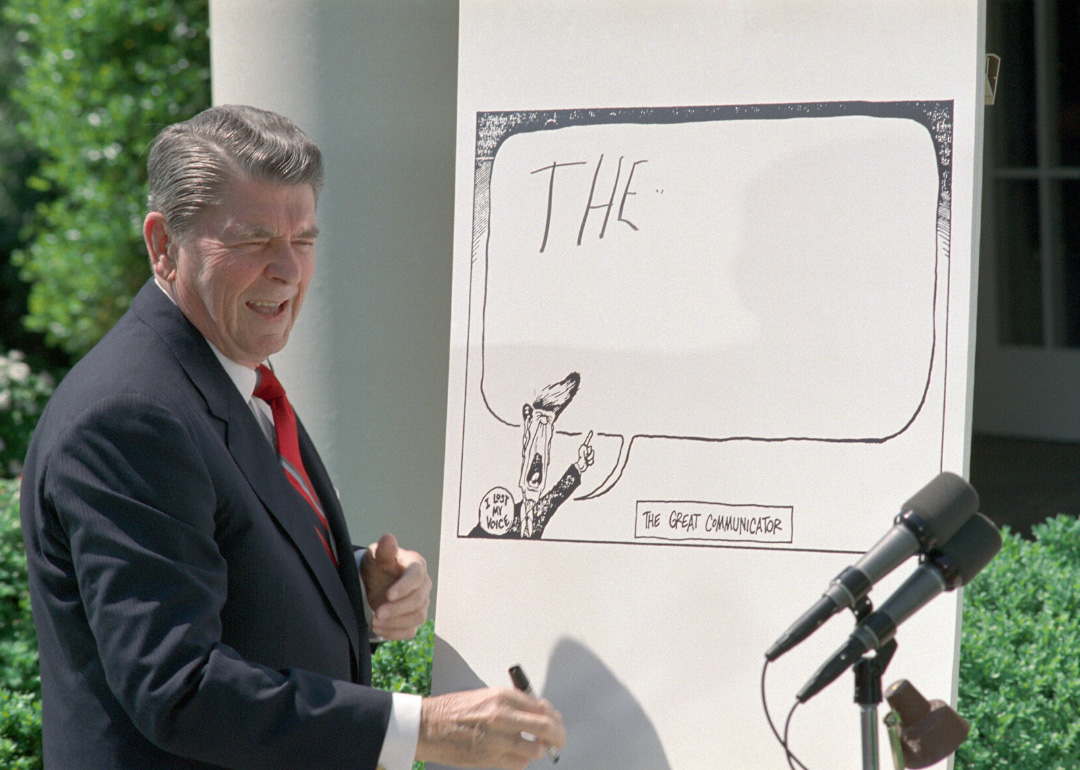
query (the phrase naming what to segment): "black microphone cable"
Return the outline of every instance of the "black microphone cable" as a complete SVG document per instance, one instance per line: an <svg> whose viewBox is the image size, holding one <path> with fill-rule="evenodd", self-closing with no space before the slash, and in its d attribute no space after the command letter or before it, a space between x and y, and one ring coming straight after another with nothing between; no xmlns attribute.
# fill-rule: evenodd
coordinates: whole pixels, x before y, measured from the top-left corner
<svg viewBox="0 0 1080 770"><path fill-rule="evenodd" d="M796 770L792 762L794 756L791 751L787 748L788 738L791 722L796 710L801 703L796 700L791 709L785 722L784 739L785 751L787 752L789 768ZM795 759L802 770L808 770L802 763Z"/></svg>
<svg viewBox="0 0 1080 770"><path fill-rule="evenodd" d="M767 722L776 739L784 749L789 768L796 770L796 765L803 770L809 770L793 753L788 746L787 737L790 721L796 707L801 704L797 701L788 716L783 738L779 733L771 717L767 703L766 690L765 684L767 671L771 661L766 659L762 670L761 681L761 696L763 708Z"/></svg>

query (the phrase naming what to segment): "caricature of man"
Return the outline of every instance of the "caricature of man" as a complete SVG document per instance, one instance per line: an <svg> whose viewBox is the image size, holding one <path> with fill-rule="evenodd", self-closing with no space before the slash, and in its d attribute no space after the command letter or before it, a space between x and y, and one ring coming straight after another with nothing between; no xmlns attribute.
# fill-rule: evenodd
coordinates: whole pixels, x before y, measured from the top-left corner
<svg viewBox="0 0 1080 770"><path fill-rule="evenodd" d="M578 449L578 462L572 463L559 480L545 493L549 472L550 450L555 421L574 397L580 385L580 375L575 371L561 381L545 387L531 404L523 404L524 431L519 485L524 499L515 505L513 519L506 531L498 534L485 530L480 523L470 532L470 536L495 536L539 539L557 509L580 485L582 473L595 461L595 451L591 445L592 431Z"/></svg>

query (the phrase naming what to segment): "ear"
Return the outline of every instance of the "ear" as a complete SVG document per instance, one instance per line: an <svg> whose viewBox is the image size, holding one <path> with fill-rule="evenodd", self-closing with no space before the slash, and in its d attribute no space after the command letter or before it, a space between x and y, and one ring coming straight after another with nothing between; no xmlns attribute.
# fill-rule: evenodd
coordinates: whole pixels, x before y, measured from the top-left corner
<svg viewBox="0 0 1080 770"><path fill-rule="evenodd" d="M170 283L175 279L176 269L175 251L176 247L175 240L168 225L165 220L164 215L159 212L152 211L148 213L144 220L143 229L144 240L154 275L166 282Z"/></svg>

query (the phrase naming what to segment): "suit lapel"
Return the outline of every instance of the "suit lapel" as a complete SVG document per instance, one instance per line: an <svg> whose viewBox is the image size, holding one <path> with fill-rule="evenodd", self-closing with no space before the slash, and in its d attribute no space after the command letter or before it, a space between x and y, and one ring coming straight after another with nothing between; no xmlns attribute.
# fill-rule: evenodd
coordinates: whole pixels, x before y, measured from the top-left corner
<svg viewBox="0 0 1080 770"><path fill-rule="evenodd" d="M230 452L254 490L269 512L278 522L300 552L326 595L348 634L354 650L359 649L358 623L351 599L337 570L317 536L313 521L314 513L309 505L290 483L280 467L275 453L247 407L237 394L236 401L238 405L229 421L226 440ZM345 558L350 558L351 550L341 554Z"/></svg>
<svg viewBox="0 0 1080 770"><path fill-rule="evenodd" d="M204 399L211 414L224 423L227 447L252 489L298 550L317 581L346 632L355 651L361 650L356 611L352 593L328 556L312 524L313 513L309 505L290 484L272 448L247 405L203 338L178 309L151 280L139 293L131 308L161 336ZM342 550L341 532L334 532L342 558L351 560L351 545ZM330 502L342 530L343 519L335 496ZM325 486L329 484L321 463L317 463ZM315 452L304 433L309 453ZM326 508L325 492L317 487Z"/></svg>
<svg viewBox="0 0 1080 770"><path fill-rule="evenodd" d="M339 499L328 473L302 423L298 417L297 422L301 455L307 472L323 507L339 558L339 576L363 630L367 631L363 595L358 571L353 556L353 547ZM366 638L359 645L362 684L370 684L368 677L370 670L370 648Z"/></svg>
<svg viewBox="0 0 1080 770"><path fill-rule="evenodd" d="M301 420L297 418L298 436L302 460L317 495L322 505L339 560L342 580L346 580L346 590L350 588L346 576L354 571L345 569L352 556L352 545L337 492ZM362 602L355 605L362 610Z"/></svg>

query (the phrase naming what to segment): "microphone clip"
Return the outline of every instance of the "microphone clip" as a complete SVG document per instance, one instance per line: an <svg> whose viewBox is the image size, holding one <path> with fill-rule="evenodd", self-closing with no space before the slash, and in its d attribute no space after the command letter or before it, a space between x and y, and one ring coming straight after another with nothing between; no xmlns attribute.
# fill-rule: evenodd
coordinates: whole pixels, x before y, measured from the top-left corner
<svg viewBox="0 0 1080 770"><path fill-rule="evenodd" d="M857 624L862 621L873 612L873 604L868 596L864 596L857 601L851 610L855 617Z"/></svg>
<svg viewBox="0 0 1080 770"><path fill-rule="evenodd" d="M855 686L855 702L861 706L876 706L883 701L882 678L898 647L896 640L892 639L876 651L875 655L864 654L854 666Z"/></svg>

